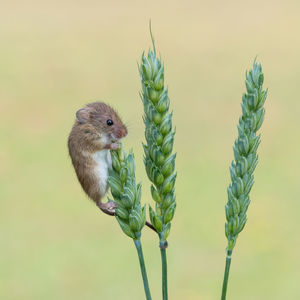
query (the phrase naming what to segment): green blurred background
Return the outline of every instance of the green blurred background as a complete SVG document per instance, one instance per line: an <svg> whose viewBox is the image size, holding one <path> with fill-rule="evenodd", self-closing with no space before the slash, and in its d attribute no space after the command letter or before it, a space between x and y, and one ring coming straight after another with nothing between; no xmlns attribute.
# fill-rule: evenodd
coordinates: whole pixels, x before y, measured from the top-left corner
<svg viewBox="0 0 300 300"><path fill-rule="evenodd" d="M250 68L256 55L262 64L269 93L266 105L266 118L261 130L262 142L259 148L259 163L255 173L256 182L252 191L247 224L237 243L233 256L228 293L228 299L299 299L300 251L299 147L300 106L298 93L300 69L299 1L91 1L11 1L1 2L0 23L0 98L1 104L0 141L0 298L5 300L100 299L144 299L144 295L138 262L132 241L123 234L115 220L102 214L83 193L73 171L67 151L67 138L74 119L75 111L90 101L104 100L116 107L129 128L129 134L124 143L126 149L133 148L136 156L137 178L143 181L143 202L150 203L149 184L143 167L141 142L143 138L142 106L138 94L140 86L137 64L143 51L152 46L147 23L151 17L158 50L164 60L175 124L177 128L176 141L178 179L177 184L177 210L169 240L168 260L169 264L169 299L219 299L224 268L226 240L224 234L226 188L229 182L229 166L233 157L232 146L237 133L236 126L239 117L245 70ZM149 229L143 232L143 242L153 299L160 299L160 257L157 238Z"/></svg>

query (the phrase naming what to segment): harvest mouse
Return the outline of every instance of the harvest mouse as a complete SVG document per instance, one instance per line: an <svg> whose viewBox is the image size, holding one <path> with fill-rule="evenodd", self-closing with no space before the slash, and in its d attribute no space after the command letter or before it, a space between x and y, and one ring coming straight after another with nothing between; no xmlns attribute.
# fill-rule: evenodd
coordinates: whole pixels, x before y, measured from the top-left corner
<svg viewBox="0 0 300 300"><path fill-rule="evenodd" d="M114 109L102 102L94 102L87 105L80 109L76 113L76 119L68 139L68 146L71 159L79 181L83 189L87 194L98 206L102 211L113 216L116 204L113 202L102 203L101 199L105 196L108 188L107 180L108 174L108 169L111 168L111 160L110 151L119 148L119 141L127 135L127 129Z"/></svg>

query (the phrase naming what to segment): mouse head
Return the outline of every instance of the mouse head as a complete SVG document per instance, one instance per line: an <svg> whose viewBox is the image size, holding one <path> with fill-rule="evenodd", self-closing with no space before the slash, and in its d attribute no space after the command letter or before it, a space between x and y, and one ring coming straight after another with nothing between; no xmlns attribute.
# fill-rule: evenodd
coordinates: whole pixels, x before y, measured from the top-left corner
<svg viewBox="0 0 300 300"><path fill-rule="evenodd" d="M118 141L127 135L127 129L114 109L108 105L104 103L100 102L95 102L87 105L81 109L77 111L76 115L77 123L81 128L84 134L86 139L98 144L102 146L108 146Z"/></svg>

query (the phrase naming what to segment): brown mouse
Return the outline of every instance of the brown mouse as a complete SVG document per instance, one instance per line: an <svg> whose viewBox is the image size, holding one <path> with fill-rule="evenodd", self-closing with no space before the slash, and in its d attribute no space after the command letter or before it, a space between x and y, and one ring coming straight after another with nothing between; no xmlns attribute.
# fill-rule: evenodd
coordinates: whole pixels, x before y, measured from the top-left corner
<svg viewBox="0 0 300 300"><path fill-rule="evenodd" d="M68 139L68 146L71 159L79 181L83 189L87 194L99 207L102 211L113 216L116 204L113 202L102 203L101 199L104 197L108 189L107 179L108 175L108 169L111 168L111 161L110 150L119 148L119 141L127 135L127 129L114 109L102 102L95 102L86 105L81 109L76 112L76 119Z"/></svg>

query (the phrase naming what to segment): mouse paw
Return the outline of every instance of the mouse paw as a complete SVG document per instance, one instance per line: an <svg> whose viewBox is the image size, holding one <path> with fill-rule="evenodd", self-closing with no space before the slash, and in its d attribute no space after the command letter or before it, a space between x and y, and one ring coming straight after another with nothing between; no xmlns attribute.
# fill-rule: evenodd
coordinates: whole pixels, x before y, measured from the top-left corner
<svg viewBox="0 0 300 300"><path fill-rule="evenodd" d="M99 203L98 205L101 210L105 213L110 215L114 215L115 213L115 209L117 208L117 204L115 202L111 201L110 201L106 203Z"/></svg>
<svg viewBox="0 0 300 300"><path fill-rule="evenodd" d="M114 143L113 143L107 146L108 149L112 150L116 150L120 148L120 143L116 142Z"/></svg>

